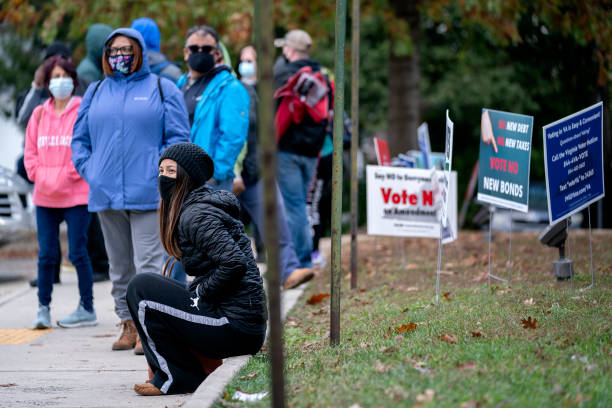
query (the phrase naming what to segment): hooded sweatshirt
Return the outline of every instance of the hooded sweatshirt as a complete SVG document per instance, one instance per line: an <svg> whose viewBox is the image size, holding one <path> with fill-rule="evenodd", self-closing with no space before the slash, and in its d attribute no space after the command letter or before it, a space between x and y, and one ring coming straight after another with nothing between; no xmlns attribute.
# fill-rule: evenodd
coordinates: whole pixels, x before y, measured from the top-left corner
<svg viewBox="0 0 612 408"><path fill-rule="evenodd" d="M182 94L173 83L150 73L147 49L139 32L129 28L116 29L107 39L105 46L117 35L123 35L139 42L143 51L142 66L140 70L126 75L116 73L89 87L81 103L72 141L72 160L77 170L90 185L89 210L93 212L110 209L119 210L154 210L158 207L159 195L157 187L158 163L161 152L171 144L188 141L190 132L186 108Z"/></svg>
<svg viewBox="0 0 612 408"><path fill-rule="evenodd" d="M166 78L175 83L182 74L182 73L179 67L167 59L165 55L160 52L160 39L161 35L158 27L154 20L146 17L142 17L137 19L133 22L131 27L139 32L142 36L148 49L149 61L151 72Z"/></svg>
<svg viewBox="0 0 612 408"><path fill-rule="evenodd" d="M71 160L71 144L73 128L81 101L81 97L72 97L65 110L59 115L55 112L54 101L51 97L43 104L35 108L27 126L24 159L24 163L29 179L34 182L33 203L38 206L57 208L66 208L87 204L89 189L87 184L76 171Z"/></svg>
<svg viewBox="0 0 612 408"><path fill-rule="evenodd" d="M103 72L101 66L101 62L103 54L105 41L108 36L112 31L111 27L105 24L98 23L91 26L87 33L85 42L86 44L87 54L85 58L77 67L77 73L79 77L90 83L103 79Z"/></svg>

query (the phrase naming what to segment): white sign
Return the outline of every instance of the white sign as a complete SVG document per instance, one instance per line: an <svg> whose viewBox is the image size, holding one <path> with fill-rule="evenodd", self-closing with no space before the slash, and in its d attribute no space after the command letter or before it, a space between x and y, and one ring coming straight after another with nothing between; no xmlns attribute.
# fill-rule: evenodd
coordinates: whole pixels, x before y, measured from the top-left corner
<svg viewBox="0 0 612 408"><path fill-rule="evenodd" d="M431 170L368 165L366 169L367 179L367 224L368 234L375 235L410 237L440 238L440 222L438 218L436 208L440 203L436 202L436 196L431 177ZM443 232L443 242L448 243L456 239L457 223L457 172L451 172L449 181L448 200L448 224L450 228L447 232ZM442 171L437 171L438 183L442 184L444 180L444 175Z"/></svg>
<svg viewBox="0 0 612 408"><path fill-rule="evenodd" d="M447 226L448 212L448 195L450 179L451 165L452 159L453 137L454 124L449 117L449 112L447 108L446 113L446 135L445 154L444 177L444 182L442 188L442 207L441 220L444 228ZM455 199L455 206L456 204L456 197Z"/></svg>

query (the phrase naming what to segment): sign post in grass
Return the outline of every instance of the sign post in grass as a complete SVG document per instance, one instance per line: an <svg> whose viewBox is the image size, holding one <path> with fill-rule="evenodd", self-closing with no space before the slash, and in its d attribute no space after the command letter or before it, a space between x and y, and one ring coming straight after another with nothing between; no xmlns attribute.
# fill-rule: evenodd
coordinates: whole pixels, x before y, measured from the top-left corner
<svg viewBox="0 0 612 408"><path fill-rule="evenodd" d="M259 98L258 111L258 132L261 151L260 161L267 164L262 166L264 188L265 234L267 254L267 270L266 274L269 320L269 349L271 372L271 405L275 408L283 408L285 404L283 338L281 316L281 304L278 243L278 228L276 194L276 178L277 168L276 145L274 136L273 117L274 113L272 72L273 60L273 15L269 0L255 0L255 38L258 55L257 59L259 80L258 85Z"/></svg>
<svg viewBox="0 0 612 408"><path fill-rule="evenodd" d="M528 212L529 182L533 117L524 115L488 109L483 109L481 116L481 137L479 151L478 201L490 204L489 221L489 249L488 284L491 285L491 278L508 283L510 282L510 265L508 269L508 275L507 279L491 274L490 251L493 214L496 207L508 208L512 218L512 210ZM509 254L508 264L511 265L512 222L510 217L510 224Z"/></svg>
<svg viewBox="0 0 612 408"><path fill-rule="evenodd" d="M332 217L331 258L331 291L330 314L330 344L334 346L338 345L340 340L340 312L341 258L342 210L342 165L344 120L343 116L344 108L344 89L345 55L346 8L346 0L336 0L335 38L335 84L333 138L333 160L332 183Z"/></svg>

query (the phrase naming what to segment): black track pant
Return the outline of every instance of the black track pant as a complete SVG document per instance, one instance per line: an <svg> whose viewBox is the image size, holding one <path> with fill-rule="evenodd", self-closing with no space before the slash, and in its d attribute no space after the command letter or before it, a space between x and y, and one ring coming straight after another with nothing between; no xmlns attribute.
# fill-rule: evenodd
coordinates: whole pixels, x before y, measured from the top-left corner
<svg viewBox="0 0 612 408"><path fill-rule="evenodd" d="M147 361L155 376L150 382L166 394L187 393L194 392L206 376L194 351L210 359L221 359L233 356L257 353L263 344L265 333L258 335L246 334L231 326L227 318L212 312L210 307L204 302L196 303L183 284L156 274L142 273L135 276L128 285L126 298L130 312L141 339Z"/></svg>

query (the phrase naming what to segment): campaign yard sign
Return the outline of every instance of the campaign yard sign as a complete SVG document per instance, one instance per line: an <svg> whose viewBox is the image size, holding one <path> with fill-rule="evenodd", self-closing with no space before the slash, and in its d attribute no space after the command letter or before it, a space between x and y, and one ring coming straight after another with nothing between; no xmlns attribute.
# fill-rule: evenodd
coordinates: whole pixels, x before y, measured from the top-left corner
<svg viewBox="0 0 612 408"><path fill-rule="evenodd" d="M368 234L373 235L408 237L440 238L440 223L438 219L437 208L441 206L441 194L436 197L431 175L432 170L367 165L366 169L367 193L367 226ZM451 172L448 199L448 229L443 230L443 243L452 242L457 237L457 172ZM440 185L444 182L444 171L437 171L437 180Z"/></svg>
<svg viewBox="0 0 612 408"><path fill-rule="evenodd" d="M603 144L603 103L599 103L543 127L544 154L549 220L551 224L581 210L596 201L604 197Z"/></svg>
<svg viewBox="0 0 612 408"><path fill-rule="evenodd" d="M479 153L478 200L495 206L517 210L523 212L528 212L529 181L533 117L524 115L487 109L483 109L481 119L481 135Z"/></svg>
<svg viewBox="0 0 612 408"><path fill-rule="evenodd" d="M446 129L445 152L444 175L444 182L442 186L442 206L441 219L443 227L447 227L448 211L448 201L450 177L452 157L453 139L454 123L450 119L448 110L446 110Z"/></svg>
<svg viewBox="0 0 612 408"><path fill-rule="evenodd" d="M419 126L417 130L418 140L419 147L422 154L424 168L428 169L432 167L431 152L430 140L429 135L428 128L428 124L425 122Z"/></svg>
<svg viewBox="0 0 612 408"><path fill-rule="evenodd" d="M379 138L374 137L374 143L375 149L378 165L383 166L391 166L391 160L387 141Z"/></svg>

